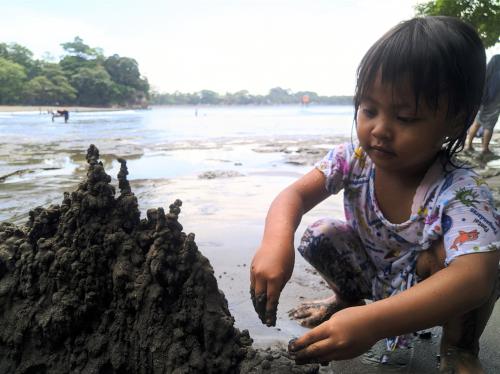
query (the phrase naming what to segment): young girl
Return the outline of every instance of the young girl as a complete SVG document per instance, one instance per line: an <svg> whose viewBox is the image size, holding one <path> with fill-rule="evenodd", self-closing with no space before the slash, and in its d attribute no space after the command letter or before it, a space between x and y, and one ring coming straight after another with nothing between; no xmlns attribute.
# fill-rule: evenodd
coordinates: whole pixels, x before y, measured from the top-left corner
<svg viewBox="0 0 500 374"><path fill-rule="evenodd" d="M279 295L292 273L294 262L294 233L303 215L328 196L344 190L345 222L334 219L321 219L306 230L298 250L326 280L333 290L333 296L328 300L309 304L297 309L293 317L303 319L303 324L318 326L289 345L298 363L323 362L352 358L366 351L380 338L387 338L391 348L402 344L403 335L438 325L444 325L441 346L441 368L447 368L452 353L459 353L458 371L480 372L478 342L497 297L496 283L500 253L500 217L495 210L491 193L482 179L470 169L461 167L451 158L463 147L467 131L474 119L480 104L485 73L485 52L477 33L467 24L452 17L428 17L409 20L394 27L371 47L359 64L354 102L358 144L342 144L335 147L307 174L280 193L273 202L268 212L263 239L253 259L251 269L251 293L255 308L264 324L275 325ZM365 305L365 298L375 301Z"/></svg>

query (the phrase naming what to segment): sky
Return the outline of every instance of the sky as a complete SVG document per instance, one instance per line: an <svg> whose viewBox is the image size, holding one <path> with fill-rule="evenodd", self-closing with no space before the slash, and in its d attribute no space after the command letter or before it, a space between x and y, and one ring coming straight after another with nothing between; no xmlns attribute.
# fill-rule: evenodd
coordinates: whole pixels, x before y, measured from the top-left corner
<svg viewBox="0 0 500 374"><path fill-rule="evenodd" d="M158 0L87 0L83 1L61 0L0 0L0 42L16 42L30 49L37 58L51 56L56 62L64 52L59 44L71 41L79 35L88 46L102 48L105 56L116 54L133 58L138 62L141 74L147 78L153 89L159 92L196 92L206 88L223 94L246 89L252 94L267 94L270 88L281 87L295 92L305 90L314 91L322 95L352 95L354 91L355 74L358 63L368 48L385 32L399 22L414 17L416 0ZM487 51L489 55L500 52L498 44L496 49Z"/></svg>

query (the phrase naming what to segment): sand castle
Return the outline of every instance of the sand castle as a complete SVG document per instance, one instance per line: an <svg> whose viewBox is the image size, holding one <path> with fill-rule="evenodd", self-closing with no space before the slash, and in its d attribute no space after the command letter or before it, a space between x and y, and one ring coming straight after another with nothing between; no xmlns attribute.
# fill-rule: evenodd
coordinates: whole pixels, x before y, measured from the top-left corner
<svg viewBox="0 0 500 374"><path fill-rule="evenodd" d="M193 234L185 234L178 220L181 204L179 200L170 205L168 214L161 208L147 210L147 218L141 219L137 200L127 179L126 161L120 158L121 167L118 176L119 197L115 198L115 190L99 159L98 149L92 144L87 152L88 176L73 193L65 193L61 204L32 210L27 225L20 227L4 222L0 226L0 373L7 373L218 373L314 373L319 369L315 366L296 366L283 352L254 350L248 331L236 329L224 295L219 289L209 261L198 251Z"/></svg>

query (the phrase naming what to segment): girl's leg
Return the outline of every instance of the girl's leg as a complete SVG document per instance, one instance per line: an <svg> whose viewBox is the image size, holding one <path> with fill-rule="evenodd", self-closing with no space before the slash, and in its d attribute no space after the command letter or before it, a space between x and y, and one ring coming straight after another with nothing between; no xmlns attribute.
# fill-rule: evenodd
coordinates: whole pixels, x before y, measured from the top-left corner
<svg viewBox="0 0 500 374"><path fill-rule="evenodd" d="M488 301L478 308L469 312L462 316L447 321L443 326L440 350L440 371L452 370L457 373L484 373L478 358L479 348L479 339L489 319L500 292L500 272L498 272L496 284ZM442 245L435 245L428 250L421 253L418 258L417 265L417 274L424 279L429 276L444 268L445 252Z"/></svg>
<svg viewBox="0 0 500 374"><path fill-rule="evenodd" d="M328 299L304 303L289 312L290 317L299 320L302 325L308 327L313 327L325 321L333 314L339 310L351 306L364 304L364 298L371 298L371 280L375 273L373 266L369 260L357 235L351 227L344 222L331 219L322 219L309 226L304 234L298 249L302 255L318 272L325 280L333 290L333 295Z"/></svg>

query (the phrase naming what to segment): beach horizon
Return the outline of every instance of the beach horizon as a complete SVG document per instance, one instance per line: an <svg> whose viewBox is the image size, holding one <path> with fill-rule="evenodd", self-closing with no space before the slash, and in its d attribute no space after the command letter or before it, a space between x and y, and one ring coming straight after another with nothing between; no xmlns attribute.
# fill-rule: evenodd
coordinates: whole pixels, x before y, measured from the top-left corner
<svg viewBox="0 0 500 374"><path fill-rule="evenodd" d="M14 113L29 112L38 112L41 114L46 114L52 111L63 108L71 112L89 112L110 111L114 111L130 109L137 109L137 108L112 106L110 107L100 106L92 107L90 106L56 105L0 105L0 113L10 112Z"/></svg>

